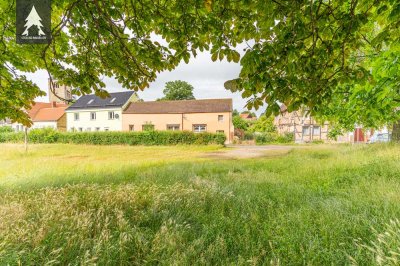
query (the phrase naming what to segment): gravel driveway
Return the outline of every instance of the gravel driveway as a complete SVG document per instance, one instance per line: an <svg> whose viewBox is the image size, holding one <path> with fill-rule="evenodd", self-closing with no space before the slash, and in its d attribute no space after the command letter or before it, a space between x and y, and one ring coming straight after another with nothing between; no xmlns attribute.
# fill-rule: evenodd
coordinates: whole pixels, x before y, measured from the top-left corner
<svg viewBox="0 0 400 266"><path fill-rule="evenodd" d="M206 153L207 157L225 158L240 159L250 158L263 157L270 157L282 155L286 154L295 147L291 146L275 145L265 145L261 146L251 145L227 145L226 149L221 151L215 152Z"/></svg>

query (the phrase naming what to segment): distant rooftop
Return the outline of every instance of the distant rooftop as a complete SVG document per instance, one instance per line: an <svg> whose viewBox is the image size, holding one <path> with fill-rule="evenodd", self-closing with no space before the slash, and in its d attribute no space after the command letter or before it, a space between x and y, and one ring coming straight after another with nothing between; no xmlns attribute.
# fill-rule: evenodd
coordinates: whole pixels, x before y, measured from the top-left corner
<svg viewBox="0 0 400 266"><path fill-rule="evenodd" d="M133 91L127 91L125 92L121 92L109 93L110 97L103 99L93 94L89 95L85 95L79 98L76 102L66 109L66 110L89 109L98 109L111 108L122 107L131 97L135 92Z"/></svg>
<svg viewBox="0 0 400 266"><path fill-rule="evenodd" d="M203 99L199 100L192 100L170 101L160 101L138 102L133 102L125 109L124 114L161 114L168 113L166 114L195 113L207 113L228 112L232 112L232 99Z"/></svg>

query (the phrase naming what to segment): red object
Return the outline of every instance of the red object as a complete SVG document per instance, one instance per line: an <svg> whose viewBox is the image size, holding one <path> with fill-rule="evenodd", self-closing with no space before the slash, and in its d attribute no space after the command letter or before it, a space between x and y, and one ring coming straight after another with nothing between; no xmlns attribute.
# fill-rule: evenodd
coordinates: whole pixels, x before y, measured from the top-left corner
<svg viewBox="0 0 400 266"><path fill-rule="evenodd" d="M361 128L356 128L354 132L354 142L363 142L365 141L365 137L363 132Z"/></svg>

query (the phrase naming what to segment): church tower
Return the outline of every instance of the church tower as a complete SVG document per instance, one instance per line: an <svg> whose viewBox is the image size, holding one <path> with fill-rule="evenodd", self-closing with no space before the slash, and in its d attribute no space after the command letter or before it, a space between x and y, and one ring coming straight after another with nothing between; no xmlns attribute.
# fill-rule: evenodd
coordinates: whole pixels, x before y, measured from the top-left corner
<svg viewBox="0 0 400 266"><path fill-rule="evenodd" d="M68 103L66 101L62 100L57 97L58 96L63 99L70 100L72 100L73 99L72 94L71 92L72 88L68 86L59 84L56 80L53 80L53 84L52 88L53 88L56 95L54 95L50 88L50 79L48 79L48 83L49 99L50 102L64 103Z"/></svg>

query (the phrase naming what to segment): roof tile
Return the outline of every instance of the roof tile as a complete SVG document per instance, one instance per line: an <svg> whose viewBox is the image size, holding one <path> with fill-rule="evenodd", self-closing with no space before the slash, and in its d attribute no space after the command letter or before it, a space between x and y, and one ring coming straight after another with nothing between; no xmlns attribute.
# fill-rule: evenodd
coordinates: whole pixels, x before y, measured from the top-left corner
<svg viewBox="0 0 400 266"><path fill-rule="evenodd" d="M133 102L124 110L123 114L147 114L180 113L205 113L228 112L232 112L232 99L203 99L201 100L194 100L172 101L160 101L138 102Z"/></svg>

